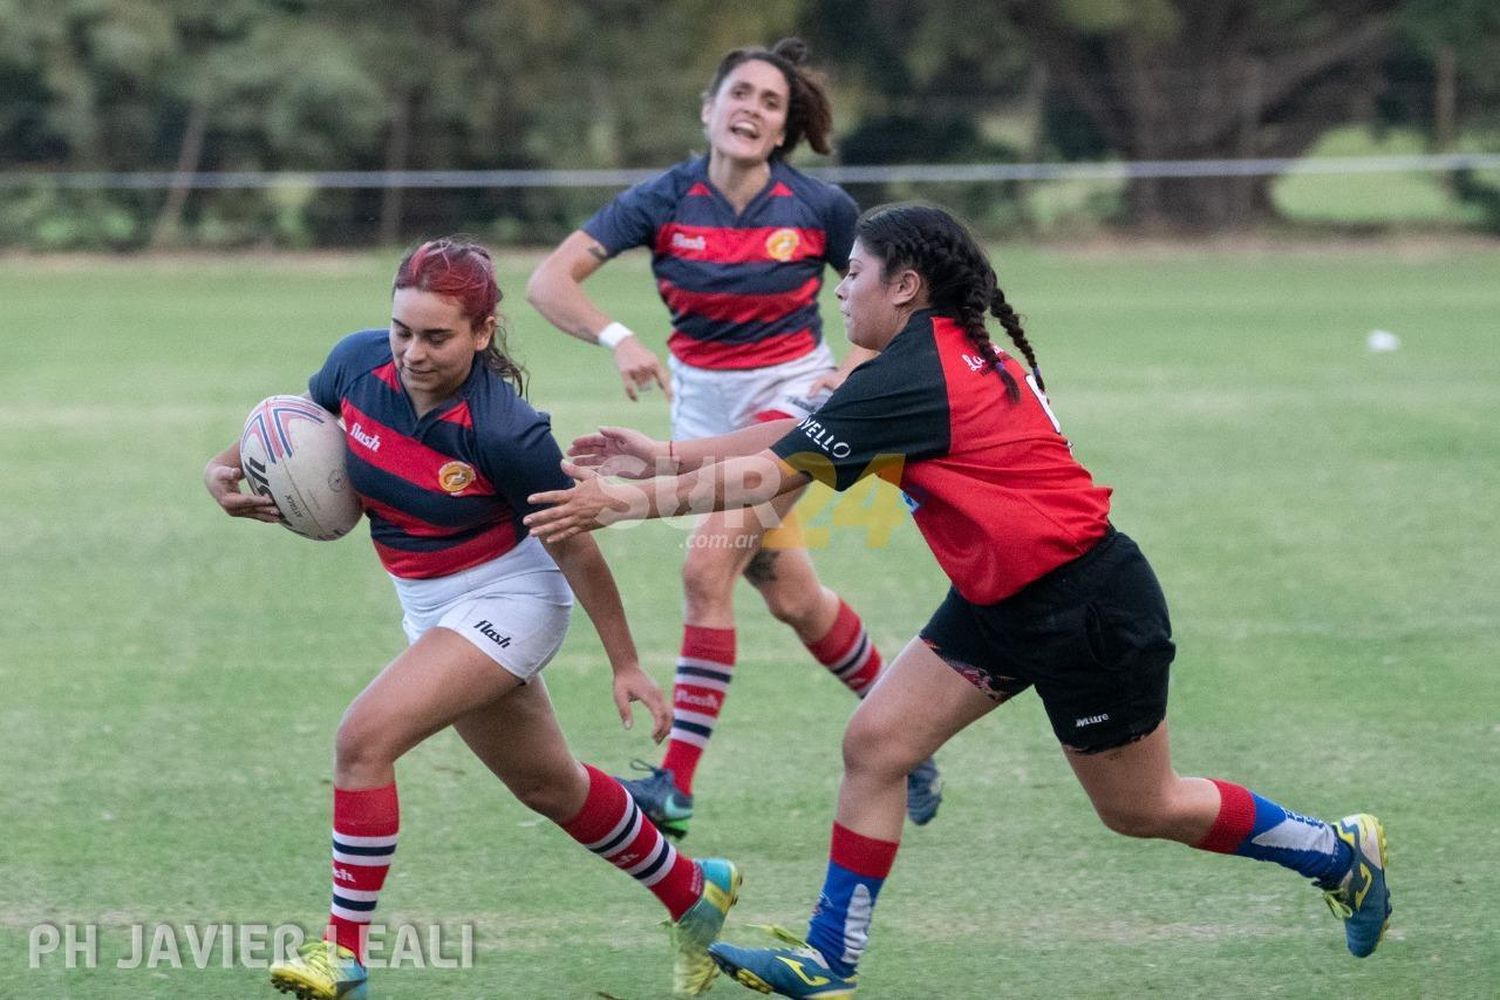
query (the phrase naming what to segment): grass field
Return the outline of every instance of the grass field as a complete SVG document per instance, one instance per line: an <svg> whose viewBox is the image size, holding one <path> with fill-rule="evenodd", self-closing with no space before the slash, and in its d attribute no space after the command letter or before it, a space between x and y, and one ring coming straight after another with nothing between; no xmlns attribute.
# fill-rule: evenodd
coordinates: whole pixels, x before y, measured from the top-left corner
<svg viewBox="0 0 1500 1000"><path fill-rule="evenodd" d="M1368 808L1388 822L1397 912L1381 951L1356 962L1315 892L1275 866L1116 837L1095 820L1030 695L970 729L939 754L949 788L938 820L908 834L879 908L861 998L1494 997L1500 994L1500 849L1500 687L1494 680L1500 645L1500 287L1493 250L1345 247L1256 254L1122 249L1112 254L1002 248L1002 281L1028 322L1060 419L1095 476L1116 488L1115 519L1151 555L1172 604L1179 646L1170 717L1179 770L1239 780L1300 810L1328 817ZM363 537L323 545L219 514L198 474L262 395L298 391L341 332L383 322L393 254L353 258L184 261L6 260L0 268L0 417L0 784L0 998L272 997L261 973L215 951L200 971L176 935L184 967L127 968L131 928L217 924L319 924L326 913L331 737L344 704L402 644L394 595ZM378 971L374 997L387 998L643 998L665 995L669 960L656 902L510 799L449 733L402 760L403 839L379 914L389 924L473 926L473 967ZM748 878L728 934L750 940L752 921L802 926L823 872L842 725L853 703L742 590L738 681L702 770L689 851L737 858ZM519 300L530 260L514 258L503 273L519 353L562 440L606 420L665 430L660 396L632 409L619 395L603 353L554 334ZM833 528L819 569L863 613L888 654L918 629L943 592L940 574L909 524L879 551L855 528ZM658 525L602 533L649 669L668 686L676 641L682 531ZM642 731L619 728L598 643L582 615L546 678L576 754L613 770L654 753ZM660 331L663 318L642 259L625 258L593 280L597 299L638 331ZM96 925L97 969L66 968L61 950L28 967L28 946L41 923ZM1364 337L1374 327L1399 334L1400 352L1369 354Z"/></svg>

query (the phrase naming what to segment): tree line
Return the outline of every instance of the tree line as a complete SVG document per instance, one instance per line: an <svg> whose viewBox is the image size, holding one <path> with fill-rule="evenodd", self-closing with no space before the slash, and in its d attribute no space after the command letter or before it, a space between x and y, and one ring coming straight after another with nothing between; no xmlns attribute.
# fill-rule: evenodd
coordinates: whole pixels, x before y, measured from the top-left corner
<svg viewBox="0 0 1500 1000"><path fill-rule="evenodd" d="M1296 157L1333 127L1357 122L1417 129L1435 151L1500 125L1500 4L1478 0L767 0L752 4L634 0L372 3L353 0L0 0L0 173L0 245L127 248L151 245L331 245L402 241L419 232L466 228L496 240L546 242L570 230L609 193L596 190L312 190L76 190L40 179L52 171L369 170L660 167L703 146L697 103L719 57L731 47L800 34L833 84L838 163ZM1268 177L1130 181L1116 220L1125 225L1200 229L1251 224L1273 216ZM940 194L983 225L1025 224L1024 196L1016 186L970 185ZM1459 194L1495 198L1476 178L1459 177ZM857 190L864 202L909 191Z"/></svg>

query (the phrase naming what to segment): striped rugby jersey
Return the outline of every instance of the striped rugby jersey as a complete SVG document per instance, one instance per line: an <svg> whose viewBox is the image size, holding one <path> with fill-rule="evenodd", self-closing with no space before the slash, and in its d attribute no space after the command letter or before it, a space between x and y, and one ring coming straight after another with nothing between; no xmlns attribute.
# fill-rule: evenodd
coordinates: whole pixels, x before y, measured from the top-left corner
<svg viewBox="0 0 1500 1000"><path fill-rule="evenodd" d="M477 357L467 380L454 398L419 418L396 373L386 329L373 329L350 334L334 346L322 368L308 380L311 399L343 419L348 453L348 474L370 521L372 542L386 570L396 577L418 579L449 575L501 556L528 535L520 519L534 509L525 500L534 492L568 488L572 483L560 470L561 455L546 415L535 410Z"/></svg>
<svg viewBox="0 0 1500 1000"><path fill-rule="evenodd" d="M1020 398L1012 403L1001 380L952 318L919 310L879 356L858 366L823 405L770 449L787 464L841 491L875 473L900 486L920 533L958 592L972 604L989 605L1008 597L1055 568L1087 552L1107 533L1111 489L1095 484L1060 431L1048 403L1022 365L996 347L996 352L1019 386Z"/></svg>
<svg viewBox="0 0 1500 1000"><path fill-rule="evenodd" d="M774 158L768 183L740 215L709 182L707 156L679 164L615 197L581 227L613 256L635 246L649 246L658 290L672 317L668 348L680 362L709 370L758 368L788 362L809 353L822 341L817 301L826 263L838 271L846 270L858 209L843 189L807 176Z"/></svg>

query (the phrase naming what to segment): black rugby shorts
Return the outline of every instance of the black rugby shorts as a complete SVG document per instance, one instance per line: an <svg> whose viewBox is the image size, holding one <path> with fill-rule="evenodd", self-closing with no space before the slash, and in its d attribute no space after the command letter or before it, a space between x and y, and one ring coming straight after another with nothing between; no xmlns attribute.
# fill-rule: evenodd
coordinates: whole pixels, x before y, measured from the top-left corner
<svg viewBox="0 0 1500 1000"><path fill-rule="evenodd" d="M1093 549L1028 585L1016 594L992 605L974 605L952 590L921 632L921 637L942 659L995 701L1002 702L1034 685L1060 742L1067 747L1090 754L1131 743L1153 732L1165 716L1169 668L1175 653L1167 607L1157 578L1133 539L1112 529Z"/></svg>

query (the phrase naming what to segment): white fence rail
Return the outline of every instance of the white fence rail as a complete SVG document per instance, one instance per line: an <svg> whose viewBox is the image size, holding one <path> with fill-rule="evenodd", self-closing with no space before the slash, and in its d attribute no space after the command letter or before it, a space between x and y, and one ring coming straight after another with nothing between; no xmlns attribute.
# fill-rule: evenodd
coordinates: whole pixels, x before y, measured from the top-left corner
<svg viewBox="0 0 1500 1000"><path fill-rule="evenodd" d="M1073 180L1105 180L1311 174L1353 175L1374 173L1445 172L1466 169L1500 169L1500 153L1458 153L1398 156L1094 162L1084 163L991 163L813 167L805 172L835 183L956 183ZM543 188L622 188L657 175L658 169L609 170L490 170L358 171L90 172L16 171L0 172L0 189L42 186L99 190L218 189L261 189L291 187L338 189Z"/></svg>

